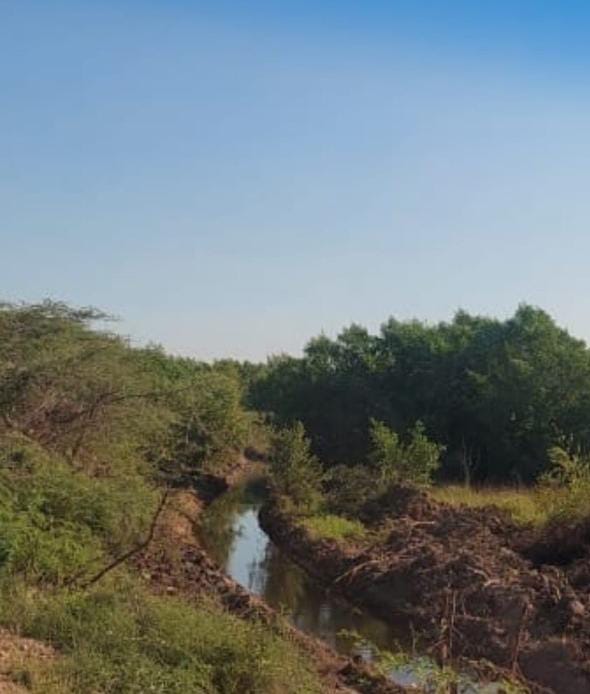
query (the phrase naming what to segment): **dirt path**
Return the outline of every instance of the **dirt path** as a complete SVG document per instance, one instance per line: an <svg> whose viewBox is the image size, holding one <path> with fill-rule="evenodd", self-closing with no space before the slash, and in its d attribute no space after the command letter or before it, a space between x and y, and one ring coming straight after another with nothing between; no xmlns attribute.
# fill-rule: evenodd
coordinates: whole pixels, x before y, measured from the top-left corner
<svg viewBox="0 0 590 694"><path fill-rule="evenodd" d="M275 542L310 573L329 587L385 619L399 624L399 618L405 618L441 661L486 659L507 672L522 676L538 691L548 690L557 694L588 694L590 690L590 589L589 572L578 566L576 586L568 577L568 571L556 566L536 566L513 547L511 539L514 529L502 516L490 509L457 509L434 502L421 492L399 489L388 498L366 510L365 521L380 526L386 538L370 546L352 548L328 541L315 541L275 504L265 507L261 516L262 525Z"/></svg>

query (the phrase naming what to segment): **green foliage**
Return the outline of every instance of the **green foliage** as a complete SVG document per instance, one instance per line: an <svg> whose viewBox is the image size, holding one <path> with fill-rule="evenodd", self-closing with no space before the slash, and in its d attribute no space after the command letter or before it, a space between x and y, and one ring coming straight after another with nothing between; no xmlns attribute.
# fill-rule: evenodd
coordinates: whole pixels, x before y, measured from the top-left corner
<svg viewBox="0 0 590 694"><path fill-rule="evenodd" d="M303 524L309 532L312 537L316 539L322 538L340 540L340 539L361 540L365 536L366 531L362 523L339 516L330 514L307 517Z"/></svg>
<svg viewBox="0 0 590 694"><path fill-rule="evenodd" d="M571 454L559 447L553 447L548 454L552 464L552 468L541 477L536 491L540 506L544 509L545 515L548 523L573 523L590 518L590 458L576 454Z"/></svg>
<svg viewBox="0 0 590 694"><path fill-rule="evenodd" d="M388 320L376 336L355 325L343 331L334 341L323 335L309 342L303 358L275 357L252 379L248 400L282 426L301 420L312 442L313 450L325 465L355 464L366 459L370 447L369 424L372 417L404 435L416 421L422 421L428 436L446 446L441 472L443 476L506 483L533 480L551 466L546 450L565 438L585 450L590 450L590 352L582 341L574 339L541 310L524 304L505 322L459 311L452 322L430 325L417 321Z"/></svg>
<svg viewBox="0 0 590 694"><path fill-rule="evenodd" d="M421 485L431 484L432 476L439 466L440 456L444 448L436 443L431 442L425 434L423 426L419 421L411 431L408 443L404 445L400 440L398 435L384 424L375 420L371 420L370 434L371 438L371 450L369 456L369 462L378 473L378 485L383 487L393 483L405 483Z"/></svg>
<svg viewBox="0 0 590 694"><path fill-rule="evenodd" d="M130 693L151 692L317 692L320 688L295 646L261 625L249 624L207 606L193 607L173 598L154 598L129 579L123 566L103 579L92 591L75 588L146 537L161 492L156 484L166 478L223 464L250 440L254 419L242 406L245 373L232 361L212 365L169 357L160 348L132 349L123 338L94 328L94 321L107 318L94 310L74 310L62 304L46 302L37 306L0 304L0 624L12 630L54 644L61 652L55 663L22 675L32 690L46 694L78 692Z"/></svg>
<svg viewBox="0 0 590 694"><path fill-rule="evenodd" d="M142 453L165 433L167 422L166 414L153 392L154 384L150 374L140 367L134 353L122 339L109 333L91 330L91 321L105 317L91 310L76 311L61 304L47 302L36 306L0 305L0 435L21 435L67 460L71 465L92 475L117 474L124 468L132 469L140 463Z"/></svg>
<svg viewBox="0 0 590 694"><path fill-rule="evenodd" d="M303 425L297 421L292 427L281 429L275 432L273 437L270 455L270 463L273 480L279 492L287 496L295 505L297 509L311 512L317 509L321 501L321 484L324 475L318 460L311 452L309 441L306 437Z"/></svg>
<svg viewBox="0 0 590 694"><path fill-rule="evenodd" d="M223 463L247 442L253 419L244 409L241 375L237 367L224 363L216 367L190 360L169 357L159 348L131 349L125 340L109 332L93 330L92 321L107 319L104 315L92 310L75 311L62 304L46 302L37 306L0 304L0 435L21 435L67 460L72 466L93 476L132 475L145 472L147 462L170 466L187 465L194 469Z"/></svg>
<svg viewBox="0 0 590 694"><path fill-rule="evenodd" d="M326 503L328 508L331 512L353 518L357 516L365 503L377 493L384 490L377 483L373 472L367 465L356 465L352 466L338 465L330 469L327 478Z"/></svg>
<svg viewBox="0 0 590 694"><path fill-rule="evenodd" d="M79 472L53 454L45 453L39 446L22 440L9 438L0 443L0 482L3 492L0 502L0 520L2 527L0 542L0 574L23 574L30 582L60 584L75 576L80 577L95 569L98 562L104 562L105 552L119 553L140 539L145 532L155 505L155 493L142 477L93 478Z"/></svg>
<svg viewBox="0 0 590 694"><path fill-rule="evenodd" d="M366 461L352 465L339 465L331 468L326 475L324 488L325 496L324 502L327 509L332 513L354 519L361 515L367 503L384 494L391 485L404 484L427 486L432 482L432 477L438 466L443 447L429 440L419 422L411 429L404 442L397 433L393 431L382 422L370 420L370 433L371 447Z"/></svg>
<svg viewBox="0 0 590 694"><path fill-rule="evenodd" d="M158 598L147 594L135 583L122 583L82 594L63 592L34 596L19 586L3 587L0 608L0 621L12 630L52 644L59 649L61 656L50 671L41 672L32 678L37 692L101 692L112 694L140 693L148 691L165 693L197 691L235 694L279 691L312 693L321 691L317 681L293 646L273 635L261 625L244 622L206 605L193 607L175 598Z"/></svg>
<svg viewBox="0 0 590 694"><path fill-rule="evenodd" d="M256 421L253 415L245 410L242 403L244 395L240 372L233 363L220 362L213 367L187 359L169 357L156 347L144 351L141 357L152 375L156 378L161 394L161 402L166 405L171 425L168 432L168 443L161 456L161 462L168 470L183 466L193 471L205 468L214 469L224 463L250 442L256 427Z"/></svg>
<svg viewBox="0 0 590 694"><path fill-rule="evenodd" d="M251 424L251 420L241 406L242 393L238 381L228 375L212 371L194 375L190 382L190 386L175 398L174 409L177 419L172 433L177 445L174 450L174 461L182 461L193 467L214 467L227 461L228 455L234 455L247 442Z"/></svg>

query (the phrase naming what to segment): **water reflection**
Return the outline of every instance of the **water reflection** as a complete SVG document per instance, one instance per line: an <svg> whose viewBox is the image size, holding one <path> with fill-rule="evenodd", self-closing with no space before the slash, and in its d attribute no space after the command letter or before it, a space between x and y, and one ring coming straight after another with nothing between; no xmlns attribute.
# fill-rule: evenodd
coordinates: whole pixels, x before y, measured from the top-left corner
<svg viewBox="0 0 590 694"><path fill-rule="evenodd" d="M398 651L400 645L408 645L408 635L386 623L369 615L330 595L309 579L305 572L292 562L271 542L258 523L258 513L265 499L266 490L262 479L254 479L224 494L209 507L200 530L201 540L209 552L231 577L251 592L261 597L275 609L286 613L297 628L318 637L345 655L359 655L367 660L373 660L377 651ZM391 676L397 683L407 686L418 682L417 670L434 669L432 662L417 658L409 667L397 667L391 670ZM465 681L458 689L464 694L476 692L491 694L499 690L493 685L489 688Z"/></svg>
<svg viewBox="0 0 590 694"><path fill-rule="evenodd" d="M258 523L258 512L264 500L265 490L261 480L254 481L234 489L221 497L210 506L201 530L202 540L210 553L232 578L279 611L287 612L292 622L302 631L316 635L340 652L347 654L357 653L368 659L372 656L375 646L380 649L392 648L399 636L388 624L372 617L329 595L308 578L304 571L287 559L269 539ZM351 633L358 634L366 643L359 644L358 639L352 638Z"/></svg>

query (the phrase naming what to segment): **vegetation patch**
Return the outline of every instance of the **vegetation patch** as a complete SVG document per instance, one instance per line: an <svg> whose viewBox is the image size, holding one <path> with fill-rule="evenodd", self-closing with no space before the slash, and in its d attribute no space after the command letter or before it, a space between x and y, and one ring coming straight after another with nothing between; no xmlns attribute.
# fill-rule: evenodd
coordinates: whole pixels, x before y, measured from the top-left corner
<svg viewBox="0 0 590 694"><path fill-rule="evenodd" d="M191 606L177 598L149 596L137 583L127 580L85 593L59 592L44 596L33 595L23 587L3 589L0 620L12 630L54 645L60 650L62 657L42 672L33 672L30 678L35 692L138 692L184 693L190 691L241 693L270 691L301 692L320 692L317 679L293 645L275 636L261 625L245 622L220 611L211 605Z"/></svg>
<svg viewBox="0 0 590 694"><path fill-rule="evenodd" d="M330 514L307 517L303 522L304 527L307 529L313 539L356 540L362 540L366 535L366 529L361 522L335 515Z"/></svg>
<svg viewBox="0 0 590 694"><path fill-rule="evenodd" d="M553 465L539 480L535 486L524 488L467 487L458 485L445 485L431 488L430 493L435 500L457 506L462 505L474 508L493 507L503 510L518 524L535 526L540 529L550 529L556 526L572 526L590 520L590 461L587 457L576 454L571 454L558 447L554 447L547 453Z"/></svg>
<svg viewBox="0 0 590 694"><path fill-rule="evenodd" d="M547 453L553 445L590 450L590 352L584 342L569 335L543 310L522 304L511 318L500 320L459 311L451 322L432 323L388 319L375 334L356 324L344 328L335 339L322 335L309 341L301 358L285 356L271 358L252 378L248 397L257 410L271 413L274 423L283 426L302 421L314 451L327 468L337 465L355 465L367 459L372 443L370 431L371 419L377 420L404 437L421 420L428 438L445 447L438 472L443 477L506 485L533 481L552 465Z"/></svg>
<svg viewBox="0 0 590 694"><path fill-rule="evenodd" d="M534 489L521 488L481 487L467 487L463 485L444 485L432 487L428 493L437 501L456 506L462 505L473 508L495 507L507 513L512 520L521 524L543 525L547 520L547 509L540 504L538 496Z"/></svg>
<svg viewBox="0 0 590 694"><path fill-rule="evenodd" d="M99 312L47 302L39 305L0 304L0 625L15 634L37 640L59 650L59 659L37 663L24 662L9 676L38 694L178 692L320 692L317 677L297 646L265 625L242 620L210 604L193 605L168 595L155 597L128 573L124 563L150 539L169 487L219 468L248 444L257 419L243 407L242 380L235 364L212 365L170 357L158 348L134 349L119 336L93 327L94 321L107 319Z"/></svg>

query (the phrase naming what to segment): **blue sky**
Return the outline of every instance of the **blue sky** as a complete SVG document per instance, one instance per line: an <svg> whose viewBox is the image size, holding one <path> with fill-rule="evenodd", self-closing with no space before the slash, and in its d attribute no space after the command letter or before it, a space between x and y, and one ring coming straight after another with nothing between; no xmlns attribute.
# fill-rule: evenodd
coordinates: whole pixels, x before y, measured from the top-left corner
<svg viewBox="0 0 590 694"><path fill-rule="evenodd" d="M505 317L523 300L544 307L575 334L590 339L590 43L590 3L501 0L493 2L346 2L213 2L136 0L64 1L0 0L0 296L31 301L48 296L81 305L96 305L121 317L120 330L140 342L157 341L171 351L200 357L231 356L256 359L281 351L297 353L308 338L323 330L331 335L353 320L375 329L390 315L449 320L457 308Z"/></svg>

